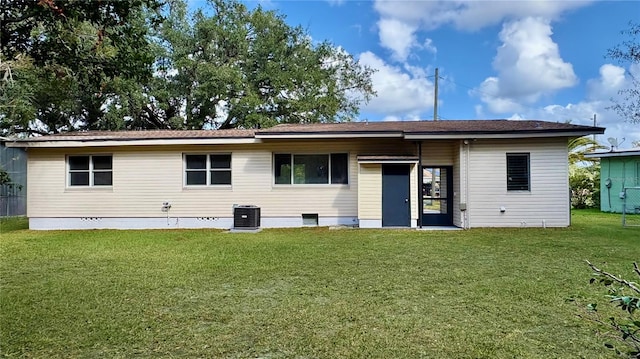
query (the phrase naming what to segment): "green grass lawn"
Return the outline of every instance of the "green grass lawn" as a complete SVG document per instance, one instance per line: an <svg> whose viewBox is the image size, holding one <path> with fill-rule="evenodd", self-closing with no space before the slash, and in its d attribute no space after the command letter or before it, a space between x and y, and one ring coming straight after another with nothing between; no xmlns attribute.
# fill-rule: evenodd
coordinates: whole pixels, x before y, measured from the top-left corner
<svg viewBox="0 0 640 359"><path fill-rule="evenodd" d="M24 220L2 221L0 245L0 356L35 358L223 357L228 358L487 358L593 358L610 356L596 325L577 317L582 306L566 299L575 297L583 305L595 299L603 301L604 289L587 284L592 273L583 261L587 259L611 272L631 275L631 262L640 260L640 228L621 228L620 216L589 211L574 212L571 229L481 229L447 232L399 230L331 230L324 228L265 230L256 234L234 234L212 230L111 231L26 231Z"/></svg>

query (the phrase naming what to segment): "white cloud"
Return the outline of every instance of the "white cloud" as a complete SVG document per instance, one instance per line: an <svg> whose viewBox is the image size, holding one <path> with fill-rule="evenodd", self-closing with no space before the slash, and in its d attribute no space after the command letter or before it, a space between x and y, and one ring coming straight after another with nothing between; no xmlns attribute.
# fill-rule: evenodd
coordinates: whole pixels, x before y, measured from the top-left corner
<svg viewBox="0 0 640 359"><path fill-rule="evenodd" d="M485 79L473 93L478 94L492 112L501 113L517 111L525 104L532 104L539 100L541 96L552 93L557 90L573 86L577 83L577 78L570 63L564 62L559 53L558 46L551 38L552 32L549 22L541 18L529 18L506 23L499 35L503 44L498 48L496 56L493 61L493 66L499 75Z"/></svg>
<svg viewBox="0 0 640 359"><path fill-rule="evenodd" d="M610 98L616 96L619 90L630 85L626 76L626 72L624 68L610 64L601 65L599 72L600 74L600 78L587 81L587 97L590 99L601 99Z"/></svg>
<svg viewBox="0 0 640 359"><path fill-rule="evenodd" d="M405 68L390 65L371 52L366 52L359 55L359 62L378 71L372 75L373 88L378 95L362 108L363 111L405 118L416 118L421 112L433 108L434 86L433 82L427 78L427 71L416 67L409 66Z"/></svg>
<svg viewBox="0 0 640 359"><path fill-rule="evenodd" d="M432 39L428 38L427 38L422 46L422 48L423 48L432 53L435 54L437 53L437 48L434 44Z"/></svg>
<svg viewBox="0 0 640 359"><path fill-rule="evenodd" d="M490 25L498 24L503 21L520 19L527 17L540 17L550 20L556 20L565 12L582 7L592 2L592 0L548 1L490 1L462 0L452 1L448 0L416 1L376 0L374 6L380 17L378 24L380 42L382 46L392 51L395 60L405 61L413 48L422 48L432 52L430 39L426 39L423 47L418 40L418 31L423 30L428 31L447 25L451 25L458 29L469 30L477 30Z"/></svg>
<svg viewBox="0 0 640 359"><path fill-rule="evenodd" d="M420 27L426 30L434 29L444 25L452 25L459 29L476 30L490 25L494 25L506 20L510 20L533 16L555 20L568 11L582 7L594 1L591 0L549 1L532 0L528 1L488 1L466 0L414 1L376 0L373 8L384 18L394 19Z"/></svg>
<svg viewBox="0 0 640 359"><path fill-rule="evenodd" d="M511 118L518 119L541 119L550 121L563 122L569 121L574 124L587 125L593 125L593 116L596 115L597 125L606 128L605 136L598 136L598 140L603 144L607 144L606 138L611 137L617 138L621 143L624 138L621 148L629 148L633 141L640 140L640 126L626 122L613 111L607 108L613 104L609 99L618 97L618 91L631 85L631 75L623 68L608 63L600 67L600 77L588 80L588 91L587 100L576 103L570 103L565 105L553 104L540 107L528 108L514 114ZM629 70L632 74L640 70L640 66L632 66Z"/></svg>
<svg viewBox="0 0 640 359"><path fill-rule="evenodd" d="M325 0L332 6L339 6L343 4L345 0Z"/></svg>
<svg viewBox="0 0 640 359"><path fill-rule="evenodd" d="M401 21L394 19L380 19L378 23L380 42L382 46L392 51L394 59L401 61L405 61L409 54L410 50L418 45L416 38L414 34L417 28Z"/></svg>

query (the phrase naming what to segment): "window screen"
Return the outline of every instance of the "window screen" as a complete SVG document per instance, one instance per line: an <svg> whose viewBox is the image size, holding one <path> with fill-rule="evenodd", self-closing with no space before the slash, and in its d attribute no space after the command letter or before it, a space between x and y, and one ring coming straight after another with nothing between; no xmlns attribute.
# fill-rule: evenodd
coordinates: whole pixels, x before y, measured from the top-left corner
<svg viewBox="0 0 640 359"><path fill-rule="evenodd" d="M530 157L529 153L512 153L507 155L507 191L530 191L530 165L529 161Z"/></svg>

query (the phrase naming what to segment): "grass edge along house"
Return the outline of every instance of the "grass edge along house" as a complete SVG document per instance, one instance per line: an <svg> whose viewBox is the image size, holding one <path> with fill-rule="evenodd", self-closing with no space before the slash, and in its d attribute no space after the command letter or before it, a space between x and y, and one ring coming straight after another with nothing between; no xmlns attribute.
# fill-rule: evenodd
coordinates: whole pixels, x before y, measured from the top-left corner
<svg viewBox="0 0 640 359"><path fill-rule="evenodd" d="M482 227L564 227L570 224L567 143L569 138L603 133L605 128L539 121L485 120L452 121L358 122L319 124L285 124L258 130L171 130L104 132L75 132L16 140L6 145L26 148L28 155L28 215L30 229L149 228L233 228L236 205L253 205L259 208L258 220L261 227L282 227L347 225L361 228L451 226L463 228Z"/></svg>

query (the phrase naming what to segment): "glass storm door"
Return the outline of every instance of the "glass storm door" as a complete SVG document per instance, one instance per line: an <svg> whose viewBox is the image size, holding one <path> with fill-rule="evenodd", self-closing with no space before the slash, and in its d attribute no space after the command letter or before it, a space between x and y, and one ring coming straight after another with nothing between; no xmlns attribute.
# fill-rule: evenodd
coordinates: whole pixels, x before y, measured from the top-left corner
<svg viewBox="0 0 640 359"><path fill-rule="evenodd" d="M449 226L453 224L453 187L452 166L439 167L423 166L422 169L423 182L422 187L422 226Z"/></svg>

